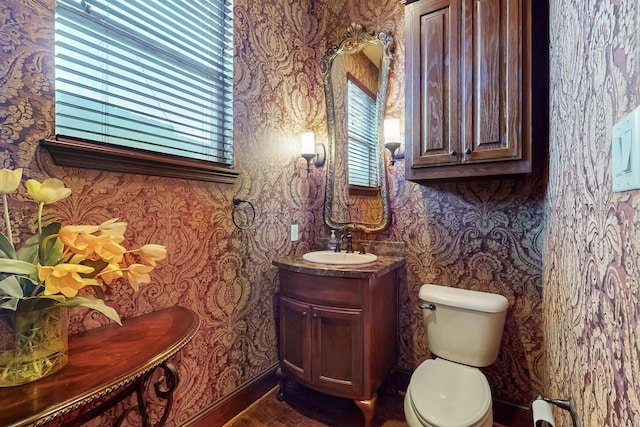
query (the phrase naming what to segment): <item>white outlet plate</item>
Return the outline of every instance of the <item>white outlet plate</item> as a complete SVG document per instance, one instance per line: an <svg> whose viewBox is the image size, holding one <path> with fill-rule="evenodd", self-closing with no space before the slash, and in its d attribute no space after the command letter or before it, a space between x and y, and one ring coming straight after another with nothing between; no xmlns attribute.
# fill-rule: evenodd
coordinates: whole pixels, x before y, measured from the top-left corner
<svg viewBox="0 0 640 427"><path fill-rule="evenodd" d="M298 225L297 224L293 224L292 226L291 224L291 241L298 241L299 237L298 229Z"/></svg>
<svg viewBox="0 0 640 427"><path fill-rule="evenodd" d="M615 124L612 130L612 172L613 192L619 192L640 188L640 107L637 108Z"/></svg>

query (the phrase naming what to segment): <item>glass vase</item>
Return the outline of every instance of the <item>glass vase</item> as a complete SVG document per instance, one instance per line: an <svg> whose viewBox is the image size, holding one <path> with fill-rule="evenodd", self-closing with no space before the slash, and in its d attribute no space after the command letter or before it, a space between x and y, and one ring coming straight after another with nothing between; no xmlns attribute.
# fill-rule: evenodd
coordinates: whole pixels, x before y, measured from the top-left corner
<svg viewBox="0 0 640 427"><path fill-rule="evenodd" d="M68 363L68 328L69 320L68 307L50 306L45 308L24 310L20 308L16 311L4 309L0 309L0 387L9 387L23 384L37 380L58 371Z"/></svg>

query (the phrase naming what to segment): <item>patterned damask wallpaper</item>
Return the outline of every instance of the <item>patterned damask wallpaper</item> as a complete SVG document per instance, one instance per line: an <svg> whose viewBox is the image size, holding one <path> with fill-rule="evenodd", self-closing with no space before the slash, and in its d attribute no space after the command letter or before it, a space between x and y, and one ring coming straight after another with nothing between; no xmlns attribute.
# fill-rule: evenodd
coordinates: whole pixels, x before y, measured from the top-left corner
<svg viewBox="0 0 640 427"><path fill-rule="evenodd" d="M41 179L49 175L63 179L75 194L47 211L47 216L71 223L95 222L116 216L130 223L128 240L138 245L152 240L168 245L169 258L154 274L154 283L135 293L125 285L112 288L108 299L126 318L179 303L201 316L201 331L175 360L182 378L169 424L177 426L277 362L276 315L278 283L273 258L309 250L315 237L328 235L322 219L324 169L314 169L308 175L295 138L306 129L315 130L318 141L327 141L320 59L328 46L335 45L351 21L392 32L396 41L388 104L388 117L404 116L403 7L394 0L331 0L284 2L277 0L235 0L236 38L235 115L236 165L242 176L235 185L220 185L163 178L57 167L37 145L40 139L54 134L52 48L53 0L6 0L0 7L0 167L25 167L26 176ZM401 288L400 368L412 369L428 356L417 295L420 285L427 282L502 293L510 304L499 361L485 370L496 397L525 404L541 392L553 397L574 397L584 425L632 426L640 424L638 271L639 201L634 192L612 193L610 178L610 126L639 103L638 74L640 63L640 6L635 2L590 1L587 6L566 0L551 1L551 129L549 171L523 179L501 179L420 185L404 180L403 160L391 167L392 227L374 238L407 242L407 270ZM232 197L250 199L258 211L255 227L243 233L235 229L231 221ZM12 203L15 227L33 227L33 206L20 200ZM73 312L73 331L96 327L105 321L94 313L78 310ZM289 225L298 223L302 233L300 242L289 242ZM569 425L565 415L556 414L560 425Z"/></svg>
<svg viewBox="0 0 640 427"><path fill-rule="evenodd" d="M559 0L551 2L551 128L549 182L545 203L546 216L543 259L544 273L543 323L546 353L544 391L553 397L573 397L584 426L640 426L640 198L637 190L618 193L612 193L611 170L611 127L640 104L640 4L636 1L580 1ZM558 425L569 426L568 416L557 414Z"/></svg>

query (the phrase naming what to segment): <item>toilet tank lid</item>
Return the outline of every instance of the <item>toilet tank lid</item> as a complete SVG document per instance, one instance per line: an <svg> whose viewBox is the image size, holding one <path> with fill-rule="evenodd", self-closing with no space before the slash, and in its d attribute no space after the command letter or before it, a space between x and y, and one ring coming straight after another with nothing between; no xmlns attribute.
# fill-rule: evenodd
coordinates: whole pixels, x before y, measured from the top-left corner
<svg viewBox="0 0 640 427"><path fill-rule="evenodd" d="M499 294L463 289L431 284L425 284L420 287L419 295L420 299L427 302L465 309L489 313L497 313L505 311L508 307L508 300L503 296Z"/></svg>

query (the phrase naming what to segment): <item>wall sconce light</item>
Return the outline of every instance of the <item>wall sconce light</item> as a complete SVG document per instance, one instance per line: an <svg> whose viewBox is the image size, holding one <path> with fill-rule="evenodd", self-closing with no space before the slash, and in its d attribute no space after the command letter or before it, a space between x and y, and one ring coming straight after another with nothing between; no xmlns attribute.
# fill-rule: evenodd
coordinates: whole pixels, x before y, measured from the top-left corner
<svg viewBox="0 0 640 427"><path fill-rule="evenodd" d="M325 161L326 155L326 150L323 144L319 143L315 143L315 136L313 132L306 132L301 135L301 156L306 159L307 165L307 172L310 173L311 171L310 164L313 159L316 167L323 166Z"/></svg>
<svg viewBox="0 0 640 427"><path fill-rule="evenodd" d="M391 157L391 165L395 164L396 159L404 158L404 151L401 143L400 124L400 119L384 119L384 147L390 151Z"/></svg>

